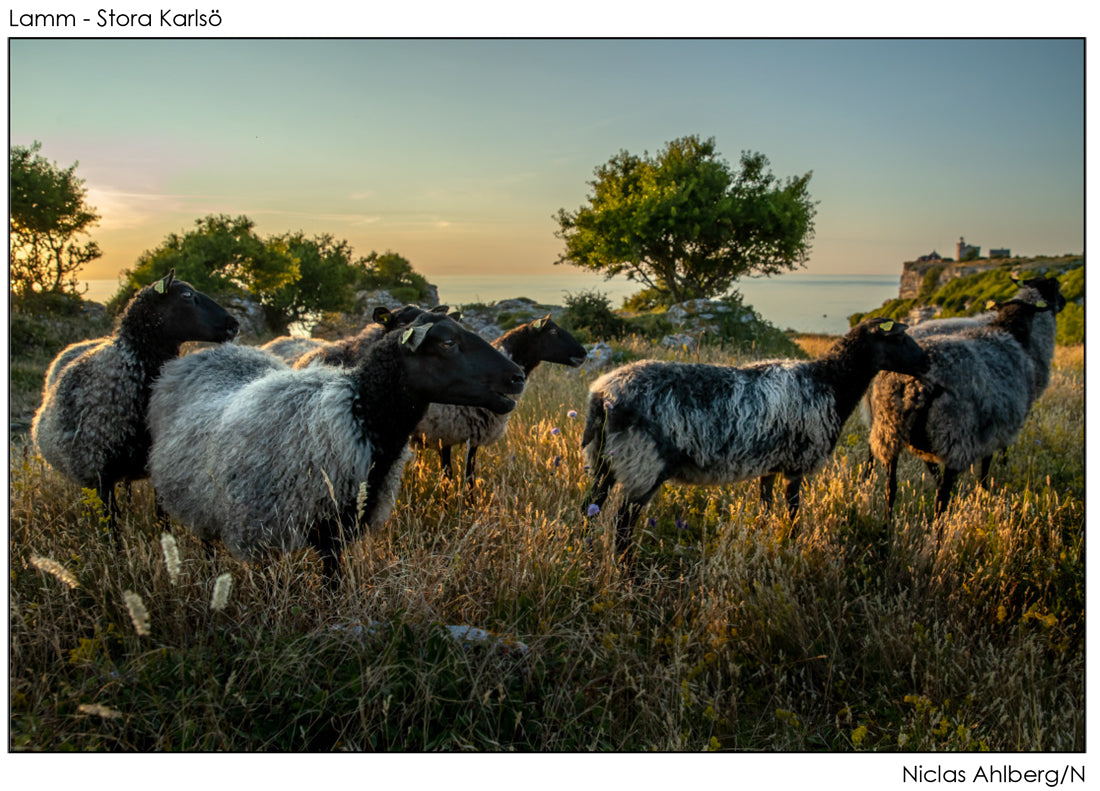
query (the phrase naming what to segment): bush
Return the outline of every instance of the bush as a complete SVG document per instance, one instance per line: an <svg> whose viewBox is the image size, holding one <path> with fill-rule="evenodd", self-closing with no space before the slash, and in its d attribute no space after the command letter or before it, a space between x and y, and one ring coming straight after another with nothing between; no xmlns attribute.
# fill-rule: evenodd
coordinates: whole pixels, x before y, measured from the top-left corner
<svg viewBox="0 0 1100 791"><path fill-rule="evenodd" d="M565 298L566 307L561 316L561 325L583 342L621 338L627 331L627 323L611 310L609 297L601 292L590 290L576 294L568 293Z"/></svg>

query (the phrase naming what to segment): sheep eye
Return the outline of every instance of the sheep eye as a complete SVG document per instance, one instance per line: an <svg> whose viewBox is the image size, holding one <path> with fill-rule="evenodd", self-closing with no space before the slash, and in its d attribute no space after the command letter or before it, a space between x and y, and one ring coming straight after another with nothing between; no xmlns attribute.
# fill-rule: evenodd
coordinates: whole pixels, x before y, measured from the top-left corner
<svg viewBox="0 0 1100 791"><path fill-rule="evenodd" d="M440 342L440 346L444 349L448 350L454 347L456 344L455 340L451 339L445 339Z"/></svg>

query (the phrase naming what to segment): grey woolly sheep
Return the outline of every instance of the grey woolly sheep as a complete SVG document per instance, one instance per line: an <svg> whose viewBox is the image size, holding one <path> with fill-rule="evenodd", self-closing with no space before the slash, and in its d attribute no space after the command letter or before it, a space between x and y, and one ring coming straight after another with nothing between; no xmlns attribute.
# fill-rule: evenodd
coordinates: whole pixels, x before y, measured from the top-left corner
<svg viewBox="0 0 1100 791"><path fill-rule="evenodd" d="M414 444L438 449L444 474L451 476L451 445L466 443L465 477L469 485L474 481L475 457L479 446L492 444L504 436L510 414L500 415L482 408L439 404L431 404L414 433ZM586 349L565 330L556 324L549 315L516 327L493 341L492 345L508 358L519 365L527 377L543 361L578 367L586 358Z"/></svg>
<svg viewBox="0 0 1100 791"><path fill-rule="evenodd" d="M320 339L296 337L287 335L278 337L258 347L266 352L275 356L288 365L292 365L303 356L325 343Z"/></svg>
<svg viewBox="0 0 1100 791"><path fill-rule="evenodd" d="M205 350L168 364L155 385L150 407L150 428L153 440L149 469L162 507L206 542L219 538L238 559L254 559L270 551L288 551L311 545L321 554L327 579L332 580L343 548L366 525L376 527L386 520L395 502L411 433L431 401L478 405L503 413L515 408L509 396L523 389L523 372L482 340L444 315L424 313L403 331L389 333L371 347L365 359L354 370L320 365L295 370L261 350L232 347Z"/></svg>
<svg viewBox="0 0 1100 791"><path fill-rule="evenodd" d="M929 368L923 382L895 374L881 375L875 382L871 405L872 423L870 441L873 456L887 468L887 506L891 511L896 495L897 458L903 448L931 464L941 463L944 468L936 498L936 515L945 511L958 475L976 461L982 460L980 479L985 486L993 453L1009 446L1022 427L1035 396L1035 363L1028 351L1036 315L1051 311L1053 306L1040 299L1035 305L1015 298L998 306L997 314L991 321L949 334L928 336L920 341L929 358Z"/></svg>
<svg viewBox="0 0 1100 791"><path fill-rule="evenodd" d="M1035 399L1039 397L1049 384L1050 370L1055 348L1056 331L1056 315L1065 307L1066 301L1060 292L1059 281L1053 277L1038 277L1020 280L1013 276L1011 281L1018 286L1020 291L1012 298L1034 304L1041 300L1051 306L1050 311L1041 311L1034 317L1029 340L1025 348L1034 363ZM996 319L997 312L990 312L973 317L957 317L921 322L910 327L909 334L920 343L926 337L969 331L978 326L987 325Z"/></svg>
<svg viewBox="0 0 1100 791"><path fill-rule="evenodd" d="M615 482L623 485L625 500L616 518L617 552L629 554L632 527L643 508L667 479L692 484L725 484L761 477L761 495L766 501L778 473L787 478L786 501L792 520L798 511L800 479L820 468L833 450L844 423L877 372L884 369L920 374L928 363L925 355L897 322L873 318L856 326L821 358L811 361L765 361L739 367L648 361L629 364L600 377L590 386L590 398L582 444L595 480L583 506L585 513L602 506Z"/></svg>
<svg viewBox="0 0 1100 791"><path fill-rule="evenodd" d="M357 365L366 355L370 347L386 333L410 324L420 315L426 312L438 314L448 314L448 306L440 305L426 311L418 306L410 304L391 312L384 307L377 307L373 314L373 322L366 325L358 334L332 342L324 342L303 354L290 364L299 369L315 364L349 367ZM450 316L457 320L459 313L453 312ZM384 323L379 321L380 316L388 317Z"/></svg>
<svg viewBox="0 0 1100 791"><path fill-rule="evenodd" d="M138 292L124 310L113 335L71 345L58 355L47 374L42 403L32 420L31 437L44 459L55 469L84 487L96 489L114 525L118 514L114 486L119 481L145 478L149 441L146 417L151 384L165 362L178 356L181 345L190 340L220 342L233 339L240 324L218 304L183 281L174 279L174 271Z"/></svg>

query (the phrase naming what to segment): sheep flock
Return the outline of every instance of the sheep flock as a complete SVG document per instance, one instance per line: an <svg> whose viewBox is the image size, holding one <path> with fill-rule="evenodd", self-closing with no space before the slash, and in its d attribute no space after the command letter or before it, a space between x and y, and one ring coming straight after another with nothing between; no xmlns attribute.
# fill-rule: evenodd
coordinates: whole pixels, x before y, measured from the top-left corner
<svg viewBox="0 0 1100 791"><path fill-rule="evenodd" d="M119 482L149 477L160 509L214 550L219 544L244 562L310 547L321 556L326 580L339 579L343 551L366 531L381 526L395 508L416 508L398 500L402 475L415 450L436 449L449 476L451 446L466 444L464 490L476 489L475 456L479 447L499 441L534 369L543 361L578 368L585 359L586 349L548 315L520 326L490 343L462 325L459 313L410 305L395 311L379 308L360 333L334 343L285 337L256 348L231 343L240 325L223 308L169 273L134 296L112 336L71 345L58 355L47 373L41 406L32 423L32 440L47 463L79 485L96 489L114 521L119 514L114 488ZM987 486L991 458L1011 445L1030 409L1049 381L1056 314L1065 304L1052 277L1018 282L1019 294L980 317L907 326L897 321L873 318L856 325L817 360L768 360L737 366L637 360L603 374L591 382L581 444L592 484L578 503L578 518L596 523L615 486L622 490L614 523L616 555L624 567L632 566L638 516L667 482L695 486L758 480L763 504L769 508L776 479L784 478L783 502L794 540L799 533L801 484L829 461L848 417L860 406L869 425L871 454L885 469L888 509L894 505L899 455L906 450L937 469L936 516L946 510L961 472L980 462L980 485ZM179 356L185 341L203 341L217 345Z"/></svg>

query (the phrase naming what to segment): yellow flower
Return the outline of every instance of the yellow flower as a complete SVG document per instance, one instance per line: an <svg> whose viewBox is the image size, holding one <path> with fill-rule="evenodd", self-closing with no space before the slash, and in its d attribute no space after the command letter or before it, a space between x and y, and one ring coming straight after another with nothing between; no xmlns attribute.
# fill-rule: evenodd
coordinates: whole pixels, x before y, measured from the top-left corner
<svg viewBox="0 0 1100 791"><path fill-rule="evenodd" d="M852 731L851 738L853 745L858 748L866 738L868 730L866 726L862 725Z"/></svg>

